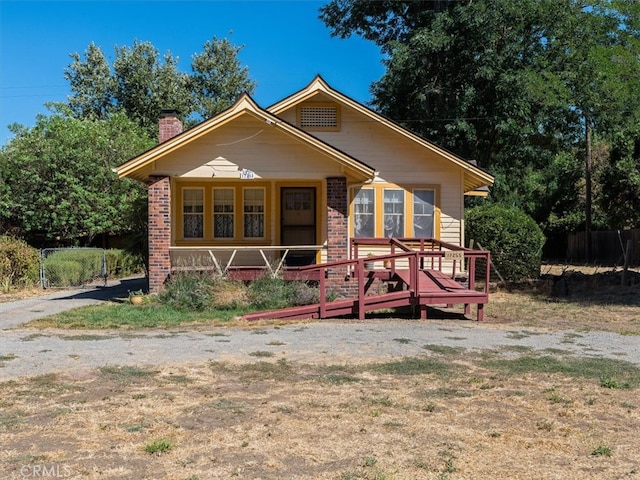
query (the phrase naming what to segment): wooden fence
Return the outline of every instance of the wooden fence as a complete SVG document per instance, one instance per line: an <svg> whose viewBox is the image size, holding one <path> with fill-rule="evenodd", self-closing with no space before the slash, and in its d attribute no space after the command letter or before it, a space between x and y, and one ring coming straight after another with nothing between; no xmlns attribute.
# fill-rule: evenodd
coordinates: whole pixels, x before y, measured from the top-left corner
<svg viewBox="0 0 640 480"><path fill-rule="evenodd" d="M592 264L607 265L614 265L623 266L625 261L624 256L625 249L629 246L629 255L628 266L640 266L640 229L632 229L634 230L606 231L595 231L591 232L591 254L589 259L586 258L586 236L585 232L570 233L567 239L567 253L566 260L570 262L587 262Z"/></svg>

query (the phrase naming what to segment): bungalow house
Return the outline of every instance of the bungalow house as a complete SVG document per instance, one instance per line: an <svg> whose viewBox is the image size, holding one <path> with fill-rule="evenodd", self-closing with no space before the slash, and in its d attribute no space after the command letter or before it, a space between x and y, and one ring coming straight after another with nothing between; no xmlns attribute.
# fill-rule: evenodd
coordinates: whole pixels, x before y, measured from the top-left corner
<svg viewBox="0 0 640 480"><path fill-rule="evenodd" d="M334 89L318 75L308 86L267 108L261 107L246 93L229 109L185 131L176 116L168 112L161 118L159 144L116 168L117 175L148 183L149 220L150 292L158 292L171 272L196 261L224 271L258 264L270 268L328 262L350 258L353 254L350 244L353 238L432 238L453 245L464 246L463 209L464 195L481 195L494 179L485 171L424 139ZM326 277L337 285L346 279L343 273Z"/></svg>

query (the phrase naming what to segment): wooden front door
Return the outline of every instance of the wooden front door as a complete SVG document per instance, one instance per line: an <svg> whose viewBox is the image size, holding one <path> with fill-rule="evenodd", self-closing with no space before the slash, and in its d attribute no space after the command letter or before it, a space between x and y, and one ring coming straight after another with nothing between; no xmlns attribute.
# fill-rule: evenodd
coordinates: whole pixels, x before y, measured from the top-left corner
<svg viewBox="0 0 640 480"><path fill-rule="evenodd" d="M316 189L312 187L287 187L281 189L281 245L316 245ZM291 250L287 256L286 264L292 266L306 265L315 263L316 252L311 250Z"/></svg>

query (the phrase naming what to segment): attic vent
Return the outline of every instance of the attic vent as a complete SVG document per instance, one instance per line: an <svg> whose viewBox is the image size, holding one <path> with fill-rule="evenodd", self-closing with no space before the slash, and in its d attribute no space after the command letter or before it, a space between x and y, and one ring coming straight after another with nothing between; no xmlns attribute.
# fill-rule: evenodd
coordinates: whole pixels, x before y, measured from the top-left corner
<svg viewBox="0 0 640 480"><path fill-rule="evenodd" d="M300 115L299 124L301 128L329 130L335 130L339 128L339 122L338 107L334 105L332 106L304 106L300 107Z"/></svg>

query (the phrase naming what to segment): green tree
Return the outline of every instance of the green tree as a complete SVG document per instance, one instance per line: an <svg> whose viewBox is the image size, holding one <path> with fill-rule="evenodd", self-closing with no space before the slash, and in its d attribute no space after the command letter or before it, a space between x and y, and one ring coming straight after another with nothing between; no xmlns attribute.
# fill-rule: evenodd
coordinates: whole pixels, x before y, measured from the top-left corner
<svg viewBox="0 0 640 480"><path fill-rule="evenodd" d="M84 62L78 53L71 54L73 61L64 71L64 78L69 81L72 94L69 98L69 105L73 113L77 118L98 119L105 119L114 109L113 91L114 87L109 65L102 51L92 42L85 51L85 58Z"/></svg>
<svg viewBox="0 0 640 480"><path fill-rule="evenodd" d="M251 93L257 84L250 79L247 67L241 67L238 56L243 47L234 46L226 39L218 40L215 36L211 41L207 41L204 45L204 51L192 57L192 74L190 78L190 86L195 104L195 112L203 118L208 118L229 107L237 100L240 95L246 92Z"/></svg>
<svg viewBox="0 0 640 480"><path fill-rule="evenodd" d="M131 230L133 226L130 220L135 214L136 201L145 194L144 186L132 181L120 181L110 168L148 148L154 143L141 128L121 113L115 113L105 120L88 120L73 118L70 111L57 111L49 116L39 115L33 128L11 125L14 137L0 152L0 175L3 187L0 202L9 208L0 210L0 223L4 229L20 233L27 239L37 237L73 242L82 237L88 242L99 233L121 233Z"/></svg>
<svg viewBox="0 0 640 480"><path fill-rule="evenodd" d="M588 222L591 193L605 192L600 186L592 187L592 165L594 138L611 145L620 134L628 140L638 119L640 82L640 2L633 0L537 0L436 1L430 2L397 1L333 0L320 9L320 17L337 36L360 35L378 44L386 55L384 76L372 85L373 107L418 133L490 170L497 178L491 193L492 200L520 207L542 224L571 225ZM571 173L568 177L554 180L552 175L563 171ZM576 171L581 171L582 180L575 180ZM621 182L619 188L628 188L628 183ZM583 219L576 223L576 212Z"/></svg>
<svg viewBox="0 0 640 480"><path fill-rule="evenodd" d="M214 38L204 44L203 51L192 56L191 74L182 72L179 67L179 59L168 52L163 55L149 42L134 41L133 46L116 46L113 65L109 65L100 47L91 43L82 56L77 53L71 55L73 61L65 70L65 78L70 82L71 92L68 105L76 118L104 119L115 112L122 111L153 135L157 132L157 122L162 109L177 109L185 123L201 120L214 115L228 107L244 92L252 93L256 84L250 79L247 66L242 68L238 56L243 47L236 47L228 40Z"/></svg>
<svg viewBox="0 0 640 480"><path fill-rule="evenodd" d="M169 52L164 55L161 62L159 52L151 43L136 41L132 47L123 46L116 48L116 56L113 66L115 88L113 94L115 104L124 110L129 118L136 120L142 127L153 133L157 128L157 121L163 108L175 109L182 114L188 114L192 109L192 103L187 87L187 76L179 71L177 65L178 61Z"/></svg>

